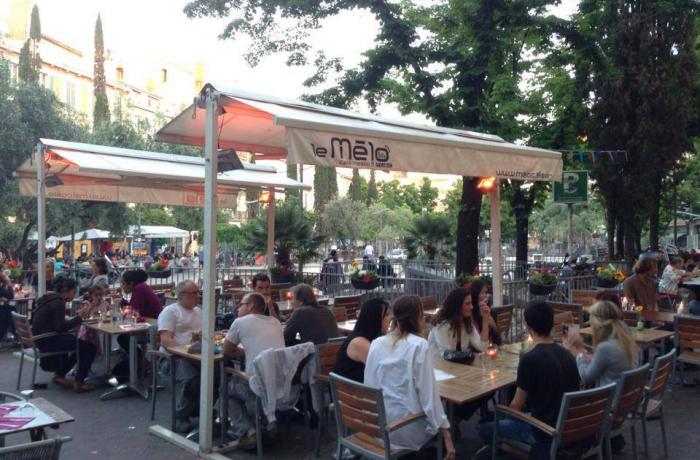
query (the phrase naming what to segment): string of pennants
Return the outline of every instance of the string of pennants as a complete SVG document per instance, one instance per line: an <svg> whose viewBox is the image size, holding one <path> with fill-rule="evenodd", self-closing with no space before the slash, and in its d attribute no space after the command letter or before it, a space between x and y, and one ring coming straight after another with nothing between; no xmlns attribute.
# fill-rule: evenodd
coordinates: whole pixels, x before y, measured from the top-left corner
<svg viewBox="0 0 700 460"><path fill-rule="evenodd" d="M563 155L567 155L582 162L584 162L586 158L590 158L593 163L597 161L603 161L607 159L616 163L622 161L628 161L628 154L626 150L578 150L558 149L554 149Z"/></svg>

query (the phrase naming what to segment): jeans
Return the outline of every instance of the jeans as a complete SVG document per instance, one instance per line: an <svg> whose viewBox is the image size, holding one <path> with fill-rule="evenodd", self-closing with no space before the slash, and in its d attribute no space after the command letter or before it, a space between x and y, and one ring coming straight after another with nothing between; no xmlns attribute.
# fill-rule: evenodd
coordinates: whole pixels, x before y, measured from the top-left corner
<svg viewBox="0 0 700 460"><path fill-rule="evenodd" d="M7 304L2 304L0 307L0 340L4 339L7 332L14 333L12 334L16 335L13 321L11 313L15 310L14 306Z"/></svg>
<svg viewBox="0 0 700 460"><path fill-rule="evenodd" d="M182 359L177 359L174 361L175 369L176 418L180 420L188 420L189 417L199 417L200 381L200 368ZM215 402L218 397L218 384L220 377L220 373L215 366L214 375L214 391L213 398Z"/></svg>
<svg viewBox="0 0 700 460"><path fill-rule="evenodd" d="M522 421L509 419L499 420L499 429L498 427L499 438L506 438L531 445L528 460L543 460L549 458L549 451L552 441L548 439L542 440L535 439L534 432L530 425ZM487 444L492 444L493 438L494 422L482 424L480 433L483 441Z"/></svg>
<svg viewBox="0 0 700 460"><path fill-rule="evenodd" d="M256 402L256 396L252 391L247 381L239 377L234 377L231 382L229 388L229 415L231 419L231 428L234 434L240 438L244 437L250 429L255 427L255 421L254 421Z"/></svg>
<svg viewBox="0 0 700 460"><path fill-rule="evenodd" d="M43 352L72 351L72 353L41 358L40 363L41 368L46 371L51 371L55 373L59 376L64 377L75 365L77 361L78 364L75 378L76 382L83 383L88 374L96 355L96 348L93 344L77 338L72 335L61 335L42 339L39 348ZM78 354L75 353L76 347Z"/></svg>
<svg viewBox="0 0 700 460"><path fill-rule="evenodd" d="M691 300L688 305L689 307L689 312L690 314L700 316L700 301L696 300Z"/></svg>

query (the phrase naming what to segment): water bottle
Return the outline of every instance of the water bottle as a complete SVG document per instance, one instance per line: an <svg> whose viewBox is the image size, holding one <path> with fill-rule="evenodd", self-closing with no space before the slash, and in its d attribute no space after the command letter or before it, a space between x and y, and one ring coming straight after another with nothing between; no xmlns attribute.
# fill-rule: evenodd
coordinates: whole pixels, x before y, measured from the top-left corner
<svg viewBox="0 0 700 460"><path fill-rule="evenodd" d="M112 322L115 323L119 322L120 316L121 315L119 306L117 302L111 302L111 312Z"/></svg>

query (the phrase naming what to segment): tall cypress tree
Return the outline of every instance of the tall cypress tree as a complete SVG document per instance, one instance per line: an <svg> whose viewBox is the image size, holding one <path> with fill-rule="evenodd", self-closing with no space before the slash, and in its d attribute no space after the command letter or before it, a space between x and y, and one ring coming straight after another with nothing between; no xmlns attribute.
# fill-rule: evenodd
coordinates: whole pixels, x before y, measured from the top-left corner
<svg viewBox="0 0 700 460"><path fill-rule="evenodd" d="M362 201L361 184L360 175L358 169L354 168L353 171L351 183L348 190L348 195L350 199L357 202Z"/></svg>
<svg viewBox="0 0 700 460"><path fill-rule="evenodd" d="M31 12L30 31L31 55L32 65L37 73L37 78L41 67L41 61L39 51L39 43L41 40L41 29L39 11L37 5L34 5Z"/></svg>
<svg viewBox="0 0 700 460"><path fill-rule="evenodd" d="M367 199L368 203L366 204L370 205L377 202L379 195L377 187L375 175L375 171L371 169L370 174L370 178L368 186L368 195Z"/></svg>
<svg viewBox="0 0 700 460"><path fill-rule="evenodd" d="M314 179L314 209L316 213L321 213L325 210L325 205L338 194L335 168L331 166L315 166Z"/></svg>
<svg viewBox="0 0 700 460"><path fill-rule="evenodd" d="M104 66L104 43L101 16L98 14L95 27L94 42L94 78L93 82L94 86L94 96L95 100L93 118L93 125L96 127L110 121L109 103L106 92L106 82Z"/></svg>
<svg viewBox="0 0 700 460"><path fill-rule="evenodd" d="M298 201L300 197L300 191L295 189L290 189L285 192L285 201ZM294 180L298 180L298 169L296 164L287 164L287 177L288 177Z"/></svg>
<svg viewBox="0 0 700 460"><path fill-rule="evenodd" d="M38 73L35 69L31 53L31 46L29 38L21 48L18 67L18 74L19 80L25 83L34 83L38 82Z"/></svg>

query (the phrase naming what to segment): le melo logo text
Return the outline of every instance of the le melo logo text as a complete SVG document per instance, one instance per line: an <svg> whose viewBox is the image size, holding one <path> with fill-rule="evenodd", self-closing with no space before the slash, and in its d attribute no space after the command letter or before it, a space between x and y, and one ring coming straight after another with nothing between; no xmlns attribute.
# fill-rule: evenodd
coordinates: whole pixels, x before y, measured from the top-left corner
<svg viewBox="0 0 700 460"><path fill-rule="evenodd" d="M338 166L359 167L368 167L391 168L392 164L390 160L390 149L388 145L381 147L375 147L374 142L356 139L354 141L348 138L332 137L330 143L330 147L320 146L311 143L312 150L315 156L321 158L329 157L335 160Z"/></svg>

